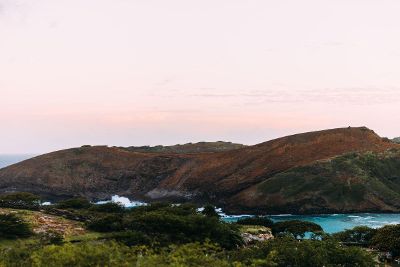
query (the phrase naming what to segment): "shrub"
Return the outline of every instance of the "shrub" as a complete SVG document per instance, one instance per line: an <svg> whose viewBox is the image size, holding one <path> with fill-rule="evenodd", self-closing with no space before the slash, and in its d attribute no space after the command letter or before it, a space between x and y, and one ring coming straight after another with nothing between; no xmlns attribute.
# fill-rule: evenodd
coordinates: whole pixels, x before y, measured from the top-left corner
<svg viewBox="0 0 400 267"><path fill-rule="evenodd" d="M289 234L293 236L294 238L299 239L303 239L306 233L312 233L317 234L323 232L323 230L321 226L317 224L310 222L297 220L293 220L291 221L286 221L275 223L272 228L272 231L274 235L285 234Z"/></svg>
<svg viewBox="0 0 400 267"><path fill-rule="evenodd" d="M235 225L222 222L217 218L204 216L196 213L183 216L167 212L164 210L159 210L140 214L134 214L125 218L124 219L124 228L134 231L139 231L143 232L155 240L163 245L174 243L204 242L207 239L225 248L233 248L242 243L238 228Z"/></svg>
<svg viewBox="0 0 400 267"><path fill-rule="evenodd" d="M373 237L377 232L377 230L366 226L359 226L352 229L343 231L335 234L332 236L339 241L346 243L353 243L364 246L368 246L370 244L371 240Z"/></svg>
<svg viewBox="0 0 400 267"><path fill-rule="evenodd" d="M136 254L126 246L112 242L107 242L105 243L93 243L71 244L66 244L61 246L53 245L47 246L32 253L30 257L30 266L51 267L88 266L135 266L137 258Z"/></svg>
<svg viewBox="0 0 400 267"><path fill-rule="evenodd" d="M98 212L111 213L121 213L125 211L125 209L122 205L117 203L109 202L110 203L101 204L97 204L90 207L89 210Z"/></svg>
<svg viewBox="0 0 400 267"><path fill-rule="evenodd" d="M279 238L260 243L256 246L243 248L238 251L231 252L230 258L233 261L241 262L247 266L269 266L284 267L288 266L299 267L306 267L313 266L317 267L328 266L354 266L365 267L376 266L373 258L365 251L356 247L344 247L332 240L321 241L313 240L304 240L300 242L292 238Z"/></svg>
<svg viewBox="0 0 400 267"><path fill-rule="evenodd" d="M28 237L32 235L32 232L28 224L14 214L0 214L0 238L11 239Z"/></svg>
<svg viewBox="0 0 400 267"><path fill-rule="evenodd" d="M112 214L108 214L100 217L95 218L87 222L87 225L88 229L93 230L99 232L108 232L119 231L123 230L122 219L123 218L119 215Z"/></svg>
<svg viewBox="0 0 400 267"><path fill-rule="evenodd" d="M64 238L63 235L58 232L54 231L49 231L39 234L40 244L43 245L59 245L63 243L64 242Z"/></svg>
<svg viewBox="0 0 400 267"><path fill-rule="evenodd" d="M257 217L249 217L237 220L237 224L244 225L253 225L264 226L270 228L272 227L274 223L273 222L270 218L266 217L255 216Z"/></svg>
<svg viewBox="0 0 400 267"><path fill-rule="evenodd" d="M206 216L210 217L214 217L218 218L220 217L219 215L216 211L214 207L215 206L210 205L206 205L201 213L205 215Z"/></svg>
<svg viewBox="0 0 400 267"><path fill-rule="evenodd" d="M35 210L39 209L40 205L40 197L30 193L24 192L16 192L14 193L7 193L0 196L0 206L2 207L18 209L22 209Z"/></svg>
<svg viewBox="0 0 400 267"><path fill-rule="evenodd" d="M123 231L125 232L120 232L111 234L108 239L112 239L124 244L125 245L129 246L146 245L152 245L152 241L150 237L147 235L141 232L135 231Z"/></svg>
<svg viewBox="0 0 400 267"><path fill-rule="evenodd" d="M396 256L400 255L400 224L396 225L388 225L378 229L376 233L371 240L371 244L376 248L382 251L392 252L393 253L395 257Z"/></svg>
<svg viewBox="0 0 400 267"><path fill-rule="evenodd" d="M56 207L60 209L86 209L91 207L92 205L86 198L76 197L78 198L74 198L62 201L56 204Z"/></svg>

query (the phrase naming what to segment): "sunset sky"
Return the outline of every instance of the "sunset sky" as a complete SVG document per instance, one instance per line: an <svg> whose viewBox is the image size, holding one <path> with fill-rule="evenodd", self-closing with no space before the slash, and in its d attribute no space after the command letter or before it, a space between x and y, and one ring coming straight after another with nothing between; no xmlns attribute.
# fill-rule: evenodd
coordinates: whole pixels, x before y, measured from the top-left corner
<svg viewBox="0 0 400 267"><path fill-rule="evenodd" d="M0 153L40 153L87 144L127 145L150 145L222 140L251 144L294 133L330 128L365 125L383 136L394 137L400 135L400 1L396 0L270 0L69 0L0 0Z"/></svg>

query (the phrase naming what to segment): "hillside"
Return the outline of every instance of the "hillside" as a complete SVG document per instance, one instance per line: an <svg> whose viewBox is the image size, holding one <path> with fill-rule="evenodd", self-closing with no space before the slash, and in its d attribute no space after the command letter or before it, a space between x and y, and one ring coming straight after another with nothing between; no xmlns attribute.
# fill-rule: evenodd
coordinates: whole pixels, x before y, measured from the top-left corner
<svg viewBox="0 0 400 267"><path fill-rule="evenodd" d="M223 207L229 212L280 213L300 213L382 211L400 211L400 160L399 145L382 138L367 128L344 128L293 135L255 145L222 152L204 153L135 152L120 148L98 147L83 147L55 152L34 158L0 170L0 191L27 191L37 193L52 199L63 198L76 195L86 196L93 199L101 199L116 194L147 201L170 199L178 201L210 202ZM373 167L384 172L370 170Z"/></svg>
<svg viewBox="0 0 400 267"><path fill-rule="evenodd" d="M245 145L229 142L218 141L216 142L201 142L195 143L179 144L171 146L164 146L160 145L156 146L143 146L137 147L133 146L129 147L123 149L134 152L153 153L203 153L216 152L227 151L245 147Z"/></svg>

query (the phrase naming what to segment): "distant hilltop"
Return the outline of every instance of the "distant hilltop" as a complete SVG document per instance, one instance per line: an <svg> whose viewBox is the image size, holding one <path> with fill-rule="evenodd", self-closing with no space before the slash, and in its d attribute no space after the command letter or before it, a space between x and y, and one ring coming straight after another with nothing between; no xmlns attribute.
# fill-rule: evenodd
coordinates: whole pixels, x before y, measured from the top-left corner
<svg viewBox="0 0 400 267"><path fill-rule="evenodd" d="M227 151L245 147L245 145L230 142L218 141L216 142L202 142L194 143L180 144L169 146L164 146L160 145L156 146L137 146L125 147L127 148L122 147L120 148L135 152L152 153L201 153L216 152Z"/></svg>
<svg viewBox="0 0 400 267"><path fill-rule="evenodd" d="M144 201L155 201L166 200L180 202L214 203L231 213L255 213L266 214L289 213L342 213L365 212L400 212L400 145L386 138L382 138L373 131L365 127L347 127L287 136L252 146L246 146L225 142L206 142L173 146L135 147L124 148L100 146L86 146L59 151L36 157L0 170L0 191L26 191L36 193L51 199L57 199L75 196L83 196L95 200L107 198L116 194Z"/></svg>

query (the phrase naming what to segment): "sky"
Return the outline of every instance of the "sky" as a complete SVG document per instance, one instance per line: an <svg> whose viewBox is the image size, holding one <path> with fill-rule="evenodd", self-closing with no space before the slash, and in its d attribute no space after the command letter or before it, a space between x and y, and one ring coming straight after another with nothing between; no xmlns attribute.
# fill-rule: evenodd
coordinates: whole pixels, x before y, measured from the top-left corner
<svg viewBox="0 0 400 267"><path fill-rule="evenodd" d="M89 144L117 146L170 144L221 140L252 144L295 133L348 126L367 126L382 136L392 137L400 136L399 110L400 104L400 0L201 0L0 0L0 153L41 153Z"/></svg>

